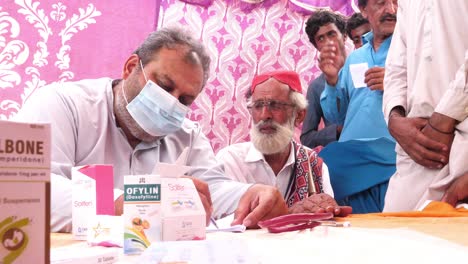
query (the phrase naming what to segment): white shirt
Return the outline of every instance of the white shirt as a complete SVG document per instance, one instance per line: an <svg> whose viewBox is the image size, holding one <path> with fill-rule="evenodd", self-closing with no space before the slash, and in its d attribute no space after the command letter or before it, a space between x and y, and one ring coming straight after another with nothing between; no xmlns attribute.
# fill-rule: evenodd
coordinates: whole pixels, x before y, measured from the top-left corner
<svg viewBox="0 0 468 264"><path fill-rule="evenodd" d="M386 71L384 81L383 112L387 119L394 106L401 106L405 108L408 117L430 117L434 111L443 114L459 121L450 153L449 164L440 170L427 169L413 161L397 143L396 149L397 155L397 172L391 177L387 191L384 211L392 211L413 210L418 208L427 200L440 200L451 182L468 170L468 33L466 29L468 18L468 1L464 0L399 0L398 19L386 63Z"/></svg>
<svg viewBox="0 0 468 264"><path fill-rule="evenodd" d="M123 190L123 175L151 174L157 162L174 163L184 149L189 146L188 158L185 165L193 167L187 174L201 179L208 182L214 209L213 216L218 217L222 214L234 212L241 196L251 185L237 183L225 177L222 168L217 162L210 144L198 124L186 119L183 124L182 129L157 141L150 143L141 142L133 149L128 142L124 133L117 125L113 110L113 103L112 80L108 78L56 84L41 88L29 99L15 118L17 121L52 123L52 139L51 190L51 231L70 231L71 225L71 168L75 166L94 164L112 164L114 171L114 188Z"/></svg>
<svg viewBox="0 0 468 264"><path fill-rule="evenodd" d="M385 88L383 103L384 115L387 119L393 107L400 105L404 107L409 117L428 117L435 111L460 121L466 120L468 113L468 87L467 83L468 69L468 33L466 29L468 12L468 0L405 0L399 2L398 19L386 63Z"/></svg>
<svg viewBox="0 0 468 264"><path fill-rule="evenodd" d="M216 155L218 162L223 164L227 176L237 181L247 183L259 183L277 187L284 197L286 196L287 189L290 177L294 167L295 161L294 149L292 146L288 159L283 167L276 176L270 165L266 162L262 153L255 148L251 142L233 144L222 149ZM322 166L322 183L324 192L334 197L333 189L332 189L326 164L323 161Z"/></svg>

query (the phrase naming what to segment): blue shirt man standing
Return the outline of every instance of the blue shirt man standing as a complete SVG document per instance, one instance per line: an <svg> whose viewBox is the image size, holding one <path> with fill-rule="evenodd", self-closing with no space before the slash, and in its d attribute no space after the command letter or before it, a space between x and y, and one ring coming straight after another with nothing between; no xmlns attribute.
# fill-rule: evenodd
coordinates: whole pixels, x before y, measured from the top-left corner
<svg viewBox="0 0 468 264"><path fill-rule="evenodd" d="M341 70L342 58L340 51L331 44L323 48L321 52L319 66L324 74L327 83L320 99L325 118L334 123L343 124L343 128L339 141L326 147L320 154L330 166L330 175L336 198L343 204L351 205L356 213L378 212L383 210L385 195L389 179L395 170L395 142L389 133L382 111L383 79L385 71L384 66L396 22L397 0L359 0L358 4L363 16L369 20L372 31L364 36L368 43L349 55Z"/></svg>

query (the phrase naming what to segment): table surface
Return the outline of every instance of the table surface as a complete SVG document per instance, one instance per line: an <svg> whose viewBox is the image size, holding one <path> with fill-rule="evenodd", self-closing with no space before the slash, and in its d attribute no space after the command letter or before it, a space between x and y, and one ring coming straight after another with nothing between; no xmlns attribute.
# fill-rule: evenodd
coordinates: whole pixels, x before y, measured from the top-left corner
<svg viewBox="0 0 468 264"><path fill-rule="evenodd" d="M345 218L338 218L337 221L350 221L352 227L373 228L407 228L457 243L461 245L468 246L468 217L389 217L360 215L352 215ZM51 233L51 247L60 247L80 243L81 241L72 240L71 234Z"/></svg>
<svg viewBox="0 0 468 264"><path fill-rule="evenodd" d="M421 232L430 235L448 240L457 243L461 245L468 246L468 217L390 217L359 215L351 215L350 217L338 219L341 221L350 221L353 227L374 228L408 228L412 230Z"/></svg>

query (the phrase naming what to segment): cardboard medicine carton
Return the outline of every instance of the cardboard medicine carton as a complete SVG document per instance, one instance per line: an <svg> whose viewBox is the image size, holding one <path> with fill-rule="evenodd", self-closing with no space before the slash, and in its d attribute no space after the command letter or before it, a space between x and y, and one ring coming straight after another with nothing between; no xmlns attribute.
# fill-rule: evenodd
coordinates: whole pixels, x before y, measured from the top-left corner
<svg viewBox="0 0 468 264"><path fill-rule="evenodd" d="M132 175L124 177L124 254L137 254L142 252L151 245L152 242L161 241L161 177L154 175Z"/></svg>
<svg viewBox="0 0 468 264"><path fill-rule="evenodd" d="M88 220L93 218L97 215L114 215L113 178L113 169L112 165L88 165L84 166L72 167L72 228L73 238L76 240L87 240L88 224Z"/></svg>
<svg viewBox="0 0 468 264"><path fill-rule="evenodd" d="M51 134L49 124L38 124L20 123L8 121L0 121L0 243L0 263L49 263L50 259L50 177L51 160L50 148Z"/></svg>
<svg viewBox="0 0 468 264"><path fill-rule="evenodd" d="M125 228L124 235L124 254L137 254L142 252L152 244L162 241L193 240L198 240L205 239L206 235L206 214L198 193L191 179L187 178L165 177L161 177L157 175L124 176L124 224Z"/></svg>

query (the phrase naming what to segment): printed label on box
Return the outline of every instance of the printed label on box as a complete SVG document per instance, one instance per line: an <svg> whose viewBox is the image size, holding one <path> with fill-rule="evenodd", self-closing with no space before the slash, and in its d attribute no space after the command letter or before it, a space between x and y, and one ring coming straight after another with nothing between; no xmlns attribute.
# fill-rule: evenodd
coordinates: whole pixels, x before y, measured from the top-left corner
<svg viewBox="0 0 468 264"><path fill-rule="evenodd" d="M161 180L159 176L152 175L124 176L124 254L139 254L149 247L152 242L161 241L161 215L160 211L161 195Z"/></svg>
<svg viewBox="0 0 468 264"><path fill-rule="evenodd" d="M88 220L99 214L113 215L114 211L113 192L113 174L112 165L86 165L86 166L72 167L72 228L73 238L77 240L87 240Z"/></svg>
<svg viewBox="0 0 468 264"><path fill-rule="evenodd" d="M162 202L163 226L162 237L162 241L193 240L200 240L205 239L206 233L206 217L204 208L199 197L199 195L191 179L185 178L162 178L163 185L162 190L163 197Z"/></svg>
<svg viewBox="0 0 468 264"><path fill-rule="evenodd" d="M34 124L5 121L0 121L0 242L0 263L49 263L50 257L50 180L51 156L50 145L51 137L50 124Z"/></svg>
<svg viewBox="0 0 468 264"><path fill-rule="evenodd" d="M49 233L49 220L47 206L47 201L51 198L47 196L50 183L44 182L1 182L2 191L0 193L0 263L48 263L49 256L48 256L50 236Z"/></svg>
<svg viewBox="0 0 468 264"><path fill-rule="evenodd" d="M185 178L161 178L155 175L124 176L124 223L125 227L124 240L124 254L137 254L142 252L154 242L160 241L177 240L198 240L205 239L206 235L206 220L204 208L194 184L191 179Z"/></svg>
<svg viewBox="0 0 468 264"><path fill-rule="evenodd" d="M50 124L37 124L19 123L0 120L0 181L50 181Z"/></svg>

